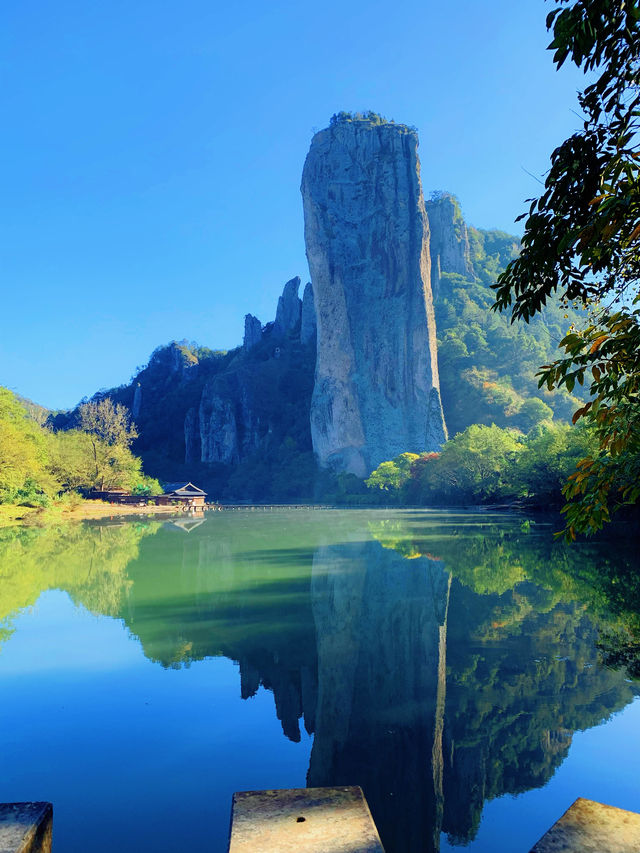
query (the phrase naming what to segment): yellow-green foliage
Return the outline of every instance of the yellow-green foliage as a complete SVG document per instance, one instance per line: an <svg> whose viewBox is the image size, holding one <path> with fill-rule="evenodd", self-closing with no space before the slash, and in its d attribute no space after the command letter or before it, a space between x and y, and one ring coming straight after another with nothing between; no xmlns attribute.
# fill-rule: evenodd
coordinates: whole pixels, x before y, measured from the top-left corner
<svg viewBox="0 0 640 853"><path fill-rule="evenodd" d="M34 491L49 494L56 492L56 483L47 469L48 453L46 432L34 421L30 418L27 412L8 389L0 387L0 502L12 502L21 492Z"/></svg>
<svg viewBox="0 0 640 853"><path fill-rule="evenodd" d="M156 494L161 491L158 481L143 475L141 460L130 451L129 446L136 432L128 424L128 414L124 408L105 400L81 408L87 415L82 421L83 429L54 433L33 419L11 391L0 386L0 502L31 506L46 505L51 497L79 489L123 487L141 493Z"/></svg>
<svg viewBox="0 0 640 853"><path fill-rule="evenodd" d="M549 524L523 524L519 518L507 517L480 523L476 517L460 514L458 528L455 517L446 516L447 523L441 527L435 522L430 527L419 521L386 520L369 524L370 533L383 547L393 549L409 560L424 557L438 561L459 581L476 594L502 596L513 590L509 614L496 615L494 628L499 629L522 619L529 609L527 602L528 587L519 585L531 582L536 586L536 610L548 613L561 602L575 601L600 613L621 617L624 623L637 625L640 590L633 549L609 548L588 542L571 545L552 539Z"/></svg>
<svg viewBox="0 0 640 853"><path fill-rule="evenodd" d="M543 315L525 326L511 323L508 315L497 314L490 309L495 297L492 287L498 275L519 252L520 246L517 237L498 231L485 231L468 228L470 272L466 275L445 272L441 273L435 305L440 383L445 419L451 436L473 423L492 424L528 431L535 423L549 418L552 410L555 417L568 421L580 403L580 388L574 391L575 397L565 389L554 393L539 388L537 375L540 365L553 360L560 340L579 315L572 309L549 304ZM463 221L457 200L445 193L442 201L454 205L454 226L459 230ZM526 403L535 399L539 405Z"/></svg>
<svg viewBox="0 0 640 853"><path fill-rule="evenodd" d="M409 479L412 464L420 458L419 454L406 452L389 461L383 462L372 472L370 476L365 482L369 488L376 488L386 491L394 489L398 489Z"/></svg>

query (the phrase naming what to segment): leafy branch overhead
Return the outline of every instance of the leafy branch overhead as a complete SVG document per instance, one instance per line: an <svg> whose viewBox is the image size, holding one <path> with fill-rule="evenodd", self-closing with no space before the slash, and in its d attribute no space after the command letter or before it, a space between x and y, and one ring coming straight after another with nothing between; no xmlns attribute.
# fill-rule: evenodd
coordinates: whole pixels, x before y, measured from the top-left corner
<svg viewBox="0 0 640 853"><path fill-rule="evenodd" d="M559 68L568 57L587 72L600 71L599 77L578 96L584 115L583 129L568 138L553 153L543 195L531 201L529 212L518 219L526 219L521 254L497 281L496 306L502 310L512 306L513 318L528 321L554 293L571 301L578 299L585 301L620 294L639 281L640 197L638 135L640 116L639 104L640 4L614 0L581 0L569 8L558 7L547 17L547 25L553 28L554 61Z"/></svg>
<svg viewBox="0 0 640 853"><path fill-rule="evenodd" d="M568 58L596 79L578 96L584 119L582 128L554 150L543 194L530 202L520 254L497 280L495 310L511 310L512 320L528 321L543 309L549 298L559 298L562 304L581 303L590 308L592 322L584 329L571 329L561 342L564 356L540 369L540 385L552 389L562 387L571 392L577 383L589 383L591 399L574 413L574 424L582 417L594 425L599 441L599 451L583 460L565 486L568 537L599 529L618 505L639 500L640 492L630 478L637 473L640 429L640 401L637 394L640 377L640 312L637 307L640 276L640 3L621 0L565 0L547 16L547 27L553 30L554 61L559 69Z"/></svg>

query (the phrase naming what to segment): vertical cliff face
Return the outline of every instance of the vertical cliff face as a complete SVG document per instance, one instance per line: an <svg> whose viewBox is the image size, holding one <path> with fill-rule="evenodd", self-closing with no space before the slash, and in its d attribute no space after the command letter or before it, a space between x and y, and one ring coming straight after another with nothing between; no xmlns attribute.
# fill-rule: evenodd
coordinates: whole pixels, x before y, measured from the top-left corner
<svg viewBox="0 0 640 853"><path fill-rule="evenodd" d="M311 409L311 425L314 449L321 464L365 476L382 461L407 450L438 450L446 433L439 397L435 330L430 279L429 229L421 186L416 133L405 126L366 120L338 121L314 136L304 167L302 182L306 248L312 279L317 319L317 352L316 377Z"/></svg>
<svg viewBox="0 0 640 853"><path fill-rule="evenodd" d="M313 293L311 282L308 282L305 286L302 302L300 339L303 344L310 344L315 342L316 332L316 318Z"/></svg>
<svg viewBox="0 0 640 853"><path fill-rule="evenodd" d="M438 296L440 276L443 272L456 273L463 276L473 278L473 272L468 230L456 198L448 193L443 193L425 203L430 228L431 282L434 299Z"/></svg>
<svg viewBox="0 0 640 853"><path fill-rule="evenodd" d="M139 383L135 384L135 388L131 410L131 414L134 421L139 417L142 407L142 391L141 387Z"/></svg>
<svg viewBox="0 0 640 853"><path fill-rule="evenodd" d="M243 346L226 355L226 366L220 370L210 369L208 374L201 372L201 382L184 416L184 460L186 464L195 464L236 466L260 450L264 453L277 447L281 441L295 434L301 451L310 451L309 421L310 395L313 372L313 345L315 333L315 318L312 293L307 288L304 303L299 297L300 277L287 281L279 298L275 321L263 326L258 318L250 314L246 314Z"/></svg>

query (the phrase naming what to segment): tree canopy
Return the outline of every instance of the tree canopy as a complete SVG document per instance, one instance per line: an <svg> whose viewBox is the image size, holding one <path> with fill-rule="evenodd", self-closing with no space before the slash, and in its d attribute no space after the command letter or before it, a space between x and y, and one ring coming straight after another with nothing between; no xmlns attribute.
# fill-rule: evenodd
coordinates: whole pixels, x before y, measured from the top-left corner
<svg viewBox="0 0 640 853"><path fill-rule="evenodd" d="M640 281L640 108L640 3L623 0L564 0L547 16L547 27L553 31L554 62L559 69L568 58L595 78L579 96L584 126L554 150L543 194L530 202L520 254L497 280L495 309L512 311L512 319L529 322L553 296L566 306L575 302L590 308L590 320L581 328L571 328L560 343L565 354L540 370L540 386L571 390L587 381L591 398L574 413L574 423L583 418L593 423L599 442L598 450L583 459L565 487L568 538L601 528L614 508L640 499L638 479L640 472L640 316L638 289Z"/></svg>
<svg viewBox="0 0 640 853"><path fill-rule="evenodd" d="M439 453L412 454L404 453L392 460L382 462L365 481L372 499L416 505L475 505L518 501L539 507L558 507L562 499L561 489L578 462L594 447L594 435L591 429L546 420L533 426L527 434L496 426L472 425L448 441Z"/></svg>
<svg viewBox="0 0 640 853"><path fill-rule="evenodd" d="M129 446L137 433L129 418L128 410L107 398L85 404L79 410L79 429L55 432L38 422L11 391L0 386L0 502L32 506L44 506L60 494L81 489L122 487L142 493L157 493L161 491L159 483L143 474L141 459L132 453Z"/></svg>

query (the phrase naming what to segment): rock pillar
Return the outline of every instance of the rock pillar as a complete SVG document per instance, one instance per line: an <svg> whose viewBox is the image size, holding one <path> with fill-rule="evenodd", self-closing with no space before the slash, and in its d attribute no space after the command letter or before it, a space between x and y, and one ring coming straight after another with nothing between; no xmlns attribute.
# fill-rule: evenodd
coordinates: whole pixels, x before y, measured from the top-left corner
<svg viewBox="0 0 640 853"><path fill-rule="evenodd" d="M318 355L311 411L312 444L321 464L365 476L382 461L404 452L438 450L447 435L439 395L435 327L430 278L429 228L421 185L416 132L405 126L377 120L347 118L314 135L302 176L306 248L315 299Z"/></svg>

